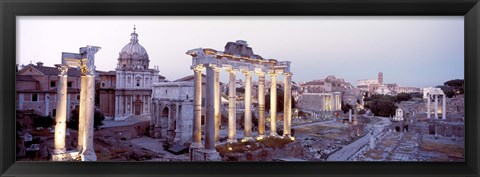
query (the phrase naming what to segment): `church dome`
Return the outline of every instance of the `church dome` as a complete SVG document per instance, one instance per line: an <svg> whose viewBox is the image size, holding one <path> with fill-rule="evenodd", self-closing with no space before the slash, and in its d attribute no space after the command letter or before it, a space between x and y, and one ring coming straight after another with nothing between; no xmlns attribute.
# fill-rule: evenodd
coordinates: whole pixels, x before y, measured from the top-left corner
<svg viewBox="0 0 480 177"><path fill-rule="evenodd" d="M144 69L148 69L149 58L146 50L143 46L138 43L138 34L136 33L136 29L135 27L133 33L131 33L131 36L130 43L126 44L122 49L119 54L119 64L123 65L123 68L136 68L140 67Z"/></svg>

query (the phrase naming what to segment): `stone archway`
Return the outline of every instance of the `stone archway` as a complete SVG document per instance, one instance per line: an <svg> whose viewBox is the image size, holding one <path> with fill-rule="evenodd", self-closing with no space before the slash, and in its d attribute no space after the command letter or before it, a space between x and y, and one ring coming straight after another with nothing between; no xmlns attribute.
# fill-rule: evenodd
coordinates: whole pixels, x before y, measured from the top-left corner
<svg viewBox="0 0 480 177"><path fill-rule="evenodd" d="M161 117L169 117L168 114L169 116L169 111L168 107L164 107L164 108L161 113Z"/></svg>

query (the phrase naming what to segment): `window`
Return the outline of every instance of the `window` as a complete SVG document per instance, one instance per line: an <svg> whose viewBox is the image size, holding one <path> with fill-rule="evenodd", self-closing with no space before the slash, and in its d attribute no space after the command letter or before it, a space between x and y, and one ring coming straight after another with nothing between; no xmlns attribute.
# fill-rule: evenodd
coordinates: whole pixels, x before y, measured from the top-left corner
<svg viewBox="0 0 480 177"><path fill-rule="evenodd" d="M204 107L205 107L205 98L202 98L201 106Z"/></svg>
<svg viewBox="0 0 480 177"><path fill-rule="evenodd" d="M102 82L102 87L105 87L106 83L105 85L105 82Z"/></svg>
<svg viewBox="0 0 480 177"><path fill-rule="evenodd" d="M139 81L138 79L136 84L138 88L140 85L140 80Z"/></svg>
<svg viewBox="0 0 480 177"><path fill-rule="evenodd" d="M38 100L38 94L32 94L32 101L37 102Z"/></svg>
<svg viewBox="0 0 480 177"><path fill-rule="evenodd" d="M80 94L77 94L77 100L80 100Z"/></svg>
<svg viewBox="0 0 480 177"><path fill-rule="evenodd" d="M165 94L169 93L168 92L168 90L165 90Z"/></svg>
<svg viewBox="0 0 480 177"><path fill-rule="evenodd" d="M189 97L187 94L186 97L187 101Z"/></svg>
<svg viewBox="0 0 480 177"><path fill-rule="evenodd" d="M71 82L67 82L67 87L70 88L71 88L73 83L70 81Z"/></svg>
<svg viewBox="0 0 480 177"><path fill-rule="evenodd" d="M56 87L56 81L51 81L50 86L51 87Z"/></svg>

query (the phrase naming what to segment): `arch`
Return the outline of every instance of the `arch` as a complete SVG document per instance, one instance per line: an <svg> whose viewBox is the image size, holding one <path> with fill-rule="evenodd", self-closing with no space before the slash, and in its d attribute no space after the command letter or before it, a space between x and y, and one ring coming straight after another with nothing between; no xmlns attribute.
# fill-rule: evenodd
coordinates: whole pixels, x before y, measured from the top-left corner
<svg viewBox="0 0 480 177"><path fill-rule="evenodd" d="M168 117L169 113L169 108L168 107L164 107L161 113L161 117Z"/></svg>

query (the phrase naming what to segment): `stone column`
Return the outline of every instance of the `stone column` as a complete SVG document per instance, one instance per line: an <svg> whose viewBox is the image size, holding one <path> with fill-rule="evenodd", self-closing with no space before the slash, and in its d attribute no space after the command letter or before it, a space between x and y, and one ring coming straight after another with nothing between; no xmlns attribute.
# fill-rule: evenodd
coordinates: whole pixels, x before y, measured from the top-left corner
<svg viewBox="0 0 480 177"><path fill-rule="evenodd" d="M434 117L436 119L438 119L438 96L439 95L435 94L435 101L434 105L435 103L434 108L435 108Z"/></svg>
<svg viewBox="0 0 480 177"><path fill-rule="evenodd" d="M202 101L202 70L205 68L199 65L198 65L193 68L194 72L194 110L193 114L194 114L193 120L192 143L190 146L191 150L192 149L204 148L201 142L201 121L202 109L201 105Z"/></svg>
<svg viewBox="0 0 480 177"><path fill-rule="evenodd" d="M427 118L431 118L430 114L431 110L431 102L430 104L431 101L430 94L427 93Z"/></svg>
<svg viewBox="0 0 480 177"><path fill-rule="evenodd" d="M251 97L252 99L251 92L251 87L252 89L251 80L251 75L250 71L246 70L242 71L245 75L245 98L244 96L245 102L244 100L245 105L244 114L244 136L243 140L249 141L253 139L251 129L252 131L252 123L251 104Z"/></svg>
<svg viewBox="0 0 480 177"><path fill-rule="evenodd" d="M235 70L231 69L228 69L229 75L230 76L229 81L229 109L228 128L228 142L236 142L236 94L236 75Z"/></svg>
<svg viewBox="0 0 480 177"><path fill-rule="evenodd" d="M349 109L349 122L352 122L352 109Z"/></svg>
<svg viewBox="0 0 480 177"><path fill-rule="evenodd" d="M77 148L81 153L84 149L84 144L85 138L84 140L85 132L85 116L87 107L86 103L88 102L87 99L88 90L87 83L87 76L82 74L81 78L80 95L79 111L79 115L78 136Z"/></svg>
<svg viewBox="0 0 480 177"><path fill-rule="evenodd" d="M115 98L115 107L114 120L117 115L118 117L118 112L119 112L118 108L119 106L118 99L118 95L116 95Z"/></svg>
<svg viewBox="0 0 480 177"><path fill-rule="evenodd" d="M206 105L205 132L205 149L211 150L215 151L215 137L214 139L215 131L215 106L214 108L215 102L215 93L214 89L215 85L215 78L214 80L215 71L214 71L216 67L215 65L210 65L206 67L207 86L206 84Z"/></svg>
<svg viewBox="0 0 480 177"><path fill-rule="evenodd" d="M158 139L162 138L162 129L161 114L162 109L161 111L162 106L159 101L160 100L156 100L156 105L157 105L155 109L156 114L155 117L156 119L154 125L154 138Z"/></svg>
<svg viewBox="0 0 480 177"><path fill-rule="evenodd" d="M291 136L291 75L293 74L289 73L284 73L284 125L283 136Z"/></svg>
<svg viewBox="0 0 480 177"><path fill-rule="evenodd" d="M214 69L214 106L215 124L215 136L214 134L215 143L218 144L219 142L219 135L220 117L220 95L221 97L220 89L219 74L220 70L218 67Z"/></svg>
<svg viewBox="0 0 480 177"><path fill-rule="evenodd" d="M82 161L95 161L97 160L96 155L94 149L93 139L94 133L94 122L95 100L95 75L92 73L95 71L90 71L92 72L85 77L87 77L87 81L86 86L87 84L87 101L85 105L86 109L85 110L85 115L84 120L85 118L84 135L84 146L82 156Z"/></svg>
<svg viewBox="0 0 480 177"><path fill-rule="evenodd" d="M67 81L68 75L67 77L68 66L64 65L57 65L57 67L59 71L58 77L59 77L57 89L56 117L55 119L56 123L55 127L54 144L55 150L54 148L54 153L57 155L65 153L66 149L65 147L66 125L66 113L67 99L66 101L67 93ZM55 158L52 160L62 160L60 159L55 159Z"/></svg>
<svg viewBox="0 0 480 177"><path fill-rule="evenodd" d="M323 96L323 110L325 111L329 110L327 108L327 102L326 95L324 92L322 96Z"/></svg>
<svg viewBox="0 0 480 177"><path fill-rule="evenodd" d="M277 74L273 72L271 73L269 73L269 74L271 78L271 82L270 101L270 117L271 125L270 136L277 136L276 123L276 111L277 113L276 107L277 99L276 94L277 96L276 80Z"/></svg>
<svg viewBox="0 0 480 177"><path fill-rule="evenodd" d="M443 100L442 107L442 119L446 120L446 95L444 94L442 94L442 102Z"/></svg>
<svg viewBox="0 0 480 177"><path fill-rule="evenodd" d="M331 97L331 99L332 111L336 111L337 110L336 105L336 97L335 93L332 92Z"/></svg>
<svg viewBox="0 0 480 177"><path fill-rule="evenodd" d="M258 78L259 78L258 93L258 101L259 107L258 105L259 112L258 125L258 137L263 138L265 135L265 73L263 72L257 72Z"/></svg>

